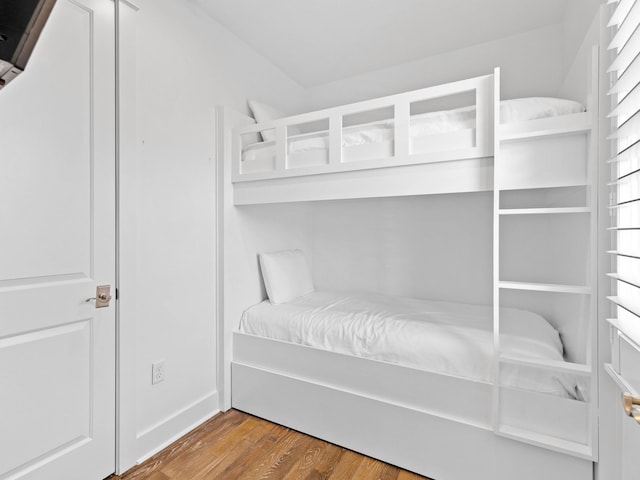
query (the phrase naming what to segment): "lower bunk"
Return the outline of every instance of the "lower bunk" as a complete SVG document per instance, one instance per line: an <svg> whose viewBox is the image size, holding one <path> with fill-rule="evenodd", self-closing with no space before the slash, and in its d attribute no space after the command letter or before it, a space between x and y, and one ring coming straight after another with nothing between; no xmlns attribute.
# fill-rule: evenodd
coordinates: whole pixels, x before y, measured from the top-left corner
<svg viewBox="0 0 640 480"><path fill-rule="evenodd" d="M493 386L486 382L461 378L236 332L234 336L234 359L232 363L232 407L438 480L511 480L515 478L526 480L591 480L593 464L591 460L496 435L493 429ZM556 432L565 431L573 435L582 415L577 400L512 390L512 410L500 413L515 418L525 414L530 422L541 421L548 425L548 411L553 407ZM519 401L537 408L516 408Z"/></svg>
<svg viewBox="0 0 640 480"><path fill-rule="evenodd" d="M317 291L291 296L293 290L308 291L302 274L284 290L285 281L275 282L273 259L300 258L300 252L292 251L260 256L269 299L246 310L233 337L232 398L233 407L438 480L477 478L490 480L523 479L590 479L592 467L589 420L592 407L588 382L565 358L560 335L543 317L532 312L513 308L501 308L500 358L520 358L519 362L495 362L492 307L361 293L351 294ZM531 368L546 364L554 368Z"/></svg>

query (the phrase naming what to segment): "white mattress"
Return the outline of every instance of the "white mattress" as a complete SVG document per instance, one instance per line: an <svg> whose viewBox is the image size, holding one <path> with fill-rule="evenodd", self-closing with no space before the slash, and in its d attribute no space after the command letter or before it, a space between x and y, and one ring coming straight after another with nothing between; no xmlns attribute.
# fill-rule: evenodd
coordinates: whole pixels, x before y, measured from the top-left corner
<svg viewBox="0 0 640 480"><path fill-rule="evenodd" d="M249 334L402 365L487 382L492 380L493 339L492 326L492 307L387 296L375 294L350 294L326 292L315 292L283 304L273 305L268 300L245 310L240 323L240 331ZM563 361L563 348L559 334L544 318L531 312L504 307L501 311L501 353L524 359L543 359ZM501 385L575 399L584 399L586 389L578 384L574 375L504 364L501 368Z"/></svg>
<svg viewBox="0 0 640 480"><path fill-rule="evenodd" d="M475 132L476 117L475 105L451 110L432 112L410 116L410 146L412 154L472 146L474 135L451 136L455 132ZM394 121L390 119L381 121L342 128L342 142L344 161L350 161L350 151L355 161L364 158L392 156L393 148ZM582 104L568 100L544 97L529 97L501 102L501 123L517 122L581 112L585 110ZM328 160L329 137L326 131L289 136L287 150L289 157L289 168L303 167L326 164ZM242 159L242 173L248 173L273 170L276 151L275 141L252 143L243 148ZM358 152L359 146L363 153Z"/></svg>

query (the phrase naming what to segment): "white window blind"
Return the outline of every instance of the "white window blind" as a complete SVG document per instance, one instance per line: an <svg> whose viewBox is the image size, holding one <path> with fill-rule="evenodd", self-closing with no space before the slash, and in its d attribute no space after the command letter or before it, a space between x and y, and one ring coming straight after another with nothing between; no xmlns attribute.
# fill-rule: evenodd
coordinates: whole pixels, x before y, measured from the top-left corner
<svg viewBox="0 0 640 480"><path fill-rule="evenodd" d="M610 115L612 123L612 132L609 138L612 142L613 158L609 161L612 165L611 198L610 207L612 211L612 241L616 248L611 252L615 257L615 271L609 275L617 281L617 295L610 298L616 306L616 317L622 328L634 331L640 331L640 27L640 0L611 0L607 2L616 4L608 26L614 29L612 39L609 48L612 53L612 62L609 70L612 76L612 86L609 92L613 107Z"/></svg>

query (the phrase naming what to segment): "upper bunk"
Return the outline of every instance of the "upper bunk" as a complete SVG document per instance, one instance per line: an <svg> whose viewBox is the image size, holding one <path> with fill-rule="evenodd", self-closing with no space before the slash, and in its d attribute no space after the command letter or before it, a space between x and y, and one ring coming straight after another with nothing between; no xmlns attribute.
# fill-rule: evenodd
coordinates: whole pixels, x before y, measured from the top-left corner
<svg viewBox="0 0 640 480"><path fill-rule="evenodd" d="M224 127L231 136L224 156L231 169L230 181L233 185L233 203L237 205L486 191L494 189L493 155L500 148L503 167L498 180L502 189L546 188L587 185L586 161L589 131L596 122L593 108L574 101L539 97L500 101L500 72L497 67L492 74L331 108L257 123L252 117L242 116Z"/></svg>

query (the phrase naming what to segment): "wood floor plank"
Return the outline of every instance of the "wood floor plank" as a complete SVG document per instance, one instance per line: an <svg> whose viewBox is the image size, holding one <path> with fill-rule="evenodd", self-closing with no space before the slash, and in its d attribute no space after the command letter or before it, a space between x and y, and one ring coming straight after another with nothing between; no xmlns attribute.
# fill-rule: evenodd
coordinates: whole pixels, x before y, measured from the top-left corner
<svg viewBox="0 0 640 480"><path fill-rule="evenodd" d="M354 480L354 475L366 457L349 450L345 450L342 454L329 478L332 480Z"/></svg>
<svg viewBox="0 0 640 480"><path fill-rule="evenodd" d="M353 476L354 480L397 480L398 472L397 468L371 458L367 457L361 462L360 466Z"/></svg>
<svg viewBox="0 0 640 480"><path fill-rule="evenodd" d="M306 449L313 439L307 436L300 436L296 431L288 430L282 439L259 461L257 466L241 475L238 480L254 480L261 479L280 480L287 474L299 457Z"/></svg>
<svg viewBox="0 0 640 480"><path fill-rule="evenodd" d="M243 439L250 441L254 441L262 437L269 427L265 423L254 417L247 417L245 421L239 425L231 432L226 435L209 447L209 452L214 455L223 456L227 454L229 449L233 447L238 441Z"/></svg>
<svg viewBox="0 0 640 480"><path fill-rule="evenodd" d="M354 452L236 410L231 410L214 417L140 465L135 467L121 476L114 476L109 480L430 480L426 478Z"/></svg>
<svg viewBox="0 0 640 480"><path fill-rule="evenodd" d="M170 477L166 476L166 475L159 471L154 471L148 478L148 480L170 480Z"/></svg>
<svg viewBox="0 0 640 480"><path fill-rule="evenodd" d="M264 457L270 451L271 451L280 440L286 429L278 425L272 425L272 430L255 443L252 450L240 456L230 465L225 470L218 472L213 472L219 474L219 478L224 479L234 479L238 478L252 467L259 459Z"/></svg>
<svg viewBox="0 0 640 480"><path fill-rule="evenodd" d="M424 480L425 477L423 477L412 472L411 472L404 470L400 470L397 480Z"/></svg>
<svg viewBox="0 0 640 480"><path fill-rule="evenodd" d="M341 448L323 441L314 438L307 450L298 461L294 464L289 472L282 480L308 480L327 479L333 470L343 451Z"/></svg>
<svg viewBox="0 0 640 480"><path fill-rule="evenodd" d="M198 446L199 448L185 456L184 461L178 462L172 462L162 469L162 472L166 474L171 478L177 478L180 474L185 478L193 479L201 477L201 472L209 471L219 463L223 462L227 454L236 453L240 446L243 438L254 428L259 424L257 420L249 417L232 429L227 430L221 435L216 436L216 440L212 442L201 442Z"/></svg>
<svg viewBox="0 0 640 480"><path fill-rule="evenodd" d="M267 423L250 417L243 432L240 427L233 435L228 435L220 442L209 449L212 461L202 470L189 476L190 480L203 480L215 478L233 478L224 473L230 466L235 464L238 459L247 457L256 447L256 443L267 435L269 431L273 429L273 425Z"/></svg>

